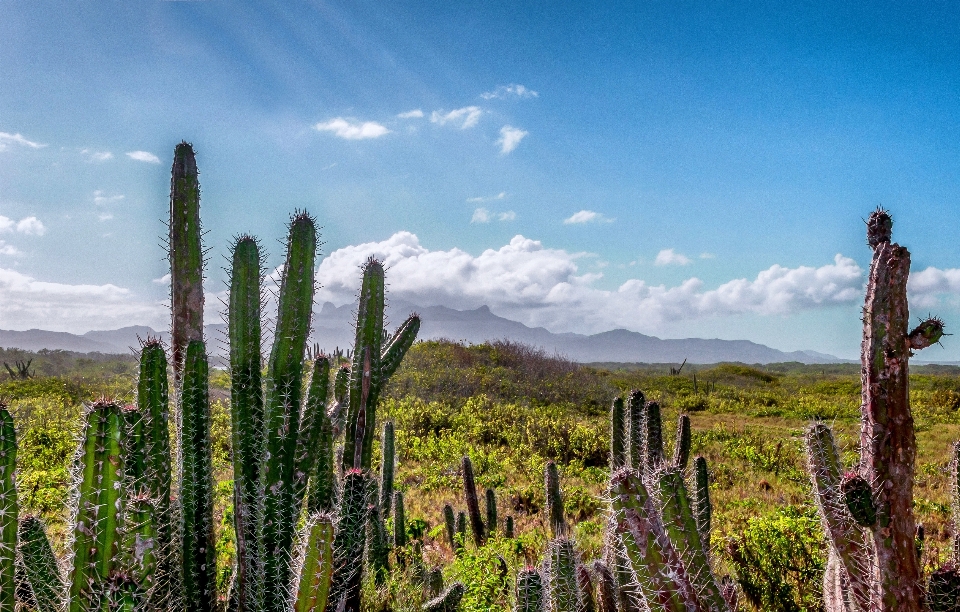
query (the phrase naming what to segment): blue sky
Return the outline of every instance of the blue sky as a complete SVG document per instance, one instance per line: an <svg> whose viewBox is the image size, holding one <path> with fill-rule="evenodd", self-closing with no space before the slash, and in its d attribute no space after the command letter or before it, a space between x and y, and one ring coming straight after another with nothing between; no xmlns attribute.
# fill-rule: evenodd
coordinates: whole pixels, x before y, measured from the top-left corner
<svg viewBox="0 0 960 612"><path fill-rule="evenodd" d="M211 304L223 289L223 259L231 235L248 230L264 238L276 265L288 212L305 207L323 224L325 263L320 265L321 299L349 301L358 257L374 252L389 260L393 293L408 300L465 308L487 303L499 314L559 331L599 331L621 326L661 336L746 338L784 349L814 349L849 357L857 354L863 279L869 260L861 219L880 204L894 213L896 238L913 252L914 314L941 313L948 322L960 320L960 249L954 236L960 217L960 18L950 3L627 3L235 2L0 2L0 295L0 328L82 331L131 323L162 325L165 264L159 242L166 213L172 147L185 138L198 150L210 267ZM960 360L960 347L949 340L922 357Z"/></svg>

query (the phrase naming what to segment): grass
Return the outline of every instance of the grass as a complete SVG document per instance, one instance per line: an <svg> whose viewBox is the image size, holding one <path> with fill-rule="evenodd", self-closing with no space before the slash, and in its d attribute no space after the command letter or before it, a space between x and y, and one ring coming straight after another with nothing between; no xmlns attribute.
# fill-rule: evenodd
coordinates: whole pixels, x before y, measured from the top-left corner
<svg viewBox="0 0 960 612"><path fill-rule="evenodd" d="M682 411L691 416L693 452L708 458L714 509L711 545L718 571L737 575L749 605L762 610L821 610L819 578L824 566L824 545L805 470L802 433L815 417L832 423L848 466L855 462L859 430L859 367L848 364L821 366L778 364L763 367L734 364L683 369L682 375L670 375L668 366L578 365L508 341L472 347L439 341L416 344L384 393L381 414L396 421L398 462L396 484L405 494L408 522L425 529L423 548L426 565L443 567L446 583L461 579L469 586L462 610L508 609L512 579L523 565L539 563L548 538L544 517L543 466L551 458L560 466L566 514L584 561L600 556L605 522L609 403L613 397L636 387L662 403L667 452L671 452L676 419ZM0 352L0 359L34 359L36 378L0 382L0 397L6 397L18 424L21 447L19 485L23 507L46 518L57 545L62 549L69 470L81 404L103 395L131 402L136 364L132 358ZM922 563L928 573L939 566L951 548L949 465L952 442L960 437L960 368L921 366L911 370L911 399L917 426L918 455L914 506L926 529ZM446 543L442 512L445 503L464 510L460 462L466 453L472 458L479 488L496 490L500 517L514 516L516 539L497 538L479 551L471 546L458 557ZM214 457L221 578L227 580L233 552L229 431L229 378L221 372L212 375ZM407 610L422 598L398 568L383 591L367 586L369 601ZM505 578L501 572L501 559L509 566Z"/></svg>

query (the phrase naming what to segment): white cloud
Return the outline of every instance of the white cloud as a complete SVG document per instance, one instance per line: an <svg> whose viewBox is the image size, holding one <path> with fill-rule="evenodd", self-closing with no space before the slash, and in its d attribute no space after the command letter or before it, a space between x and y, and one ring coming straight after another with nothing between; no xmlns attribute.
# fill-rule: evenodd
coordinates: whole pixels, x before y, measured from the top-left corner
<svg viewBox="0 0 960 612"><path fill-rule="evenodd" d="M23 146L30 148L37 149L48 146L46 144L42 144L28 140L18 133L12 134L4 132L0 132L0 151L4 151L12 144Z"/></svg>
<svg viewBox="0 0 960 612"><path fill-rule="evenodd" d="M157 164L161 163L161 160L154 154L146 151L139 150L128 152L126 154L130 159L143 162Z"/></svg>
<svg viewBox="0 0 960 612"><path fill-rule="evenodd" d="M504 155L508 154L516 148L524 137L528 135L528 132L505 124L500 130L500 139L496 142L501 148L501 154Z"/></svg>
<svg viewBox="0 0 960 612"><path fill-rule="evenodd" d="M499 85L495 90L481 94L482 99L501 99L515 96L521 98L525 98L538 97L538 92L531 90L520 84Z"/></svg>
<svg viewBox="0 0 960 612"><path fill-rule="evenodd" d="M932 308L940 305L942 297L949 295L956 297L960 296L960 269L955 268L949 269L941 269L929 267L921 271L911 273L908 282L908 289L913 307Z"/></svg>
<svg viewBox="0 0 960 612"><path fill-rule="evenodd" d="M82 149L80 154L87 155L88 161L95 162L102 162L110 160L114 157L113 153L108 151L96 151L89 149Z"/></svg>
<svg viewBox="0 0 960 612"><path fill-rule="evenodd" d="M497 217L499 221L511 221L515 220L517 216L515 212L511 210L512 211L507 211L499 213Z"/></svg>
<svg viewBox="0 0 960 612"><path fill-rule="evenodd" d="M114 218L114 215L111 213L106 212L102 213L98 213L98 220L102 222L104 222L110 220Z"/></svg>
<svg viewBox="0 0 960 612"><path fill-rule="evenodd" d="M34 216L27 217L17 221L4 216L0 215L0 233L15 231L22 234L41 236L46 232L46 228L38 218Z"/></svg>
<svg viewBox="0 0 960 612"><path fill-rule="evenodd" d="M691 263L691 259L684 255L676 252L673 248L660 250L656 258L654 264L658 266L675 265L687 265Z"/></svg>
<svg viewBox="0 0 960 612"><path fill-rule="evenodd" d="M338 117L325 122L318 123L313 127L319 131L331 132L337 137L348 140L354 140L373 139L378 138L390 133L389 129L379 123L371 121L363 122Z"/></svg>
<svg viewBox="0 0 960 612"><path fill-rule="evenodd" d="M41 236L46 232L46 228L38 218L34 216L30 216L20 220L16 226L16 231L23 234Z"/></svg>
<svg viewBox="0 0 960 612"><path fill-rule="evenodd" d="M491 215L489 210L481 207L474 210L474 212L471 219L471 223L488 223L491 219Z"/></svg>
<svg viewBox="0 0 960 612"><path fill-rule="evenodd" d="M466 129L476 126L483 112L478 106L469 106L444 113L437 111L433 111L430 118L431 122L441 125L449 123L458 124L461 129Z"/></svg>
<svg viewBox="0 0 960 612"><path fill-rule="evenodd" d="M546 248L539 242L518 235L502 248L487 250L476 256L456 248L445 251L432 251L421 245L415 234L400 231L385 241L346 247L333 252L318 267L318 300L344 304L354 301L360 278L358 270L367 257L376 256L385 262L392 297L427 306L438 304L463 309L487 305L500 315L551 330L590 333L621 327L654 334L666 323L740 314L781 315L854 302L863 295L863 271L852 259L837 255L832 263L817 267L785 268L775 264L752 279L734 279L709 290L700 279L691 278L673 287L650 285L639 279L631 279L612 291L594 286L602 273L580 273L577 262L587 254Z"/></svg>
<svg viewBox="0 0 960 612"><path fill-rule="evenodd" d="M152 280L153 283L158 284L168 284L171 280L171 274L167 273L161 277Z"/></svg>
<svg viewBox="0 0 960 612"><path fill-rule="evenodd" d="M403 119L420 118L424 118L424 112L420 109L416 109L398 114L397 117Z"/></svg>
<svg viewBox="0 0 960 612"><path fill-rule="evenodd" d="M701 259L712 259L716 258L716 255L712 253L706 252L704 252L699 255L700 260Z"/></svg>
<svg viewBox="0 0 960 612"><path fill-rule="evenodd" d="M496 195L484 197L482 196L467 198L466 202L475 203L485 202L487 201L502 200L506 198L506 192L501 192Z"/></svg>
<svg viewBox="0 0 960 612"><path fill-rule="evenodd" d="M49 330L75 331L94 329L112 329L139 323L144 324L161 325L169 316L169 311L162 304L141 301L127 289L110 284L99 285L81 284L74 285L41 281L13 270L0 268L0 309L4 314L4 325L18 329L41 328Z"/></svg>
<svg viewBox="0 0 960 612"><path fill-rule="evenodd" d="M104 190L96 190L94 193L94 203L99 206L104 206L121 201L125 198L125 195L121 194L110 196L106 196Z"/></svg>
<svg viewBox="0 0 960 612"><path fill-rule="evenodd" d="M612 223L614 219L609 218L598 212L587 210L581 210L563 221L564 224L608 223Z"/></svg>
<svg viewBox="0 0 960 612"><path fill-rule="evenodd" d="M12 245L7 244L5 240L0 240L0 255L12 256L19 255L21 252Z"/></svg>

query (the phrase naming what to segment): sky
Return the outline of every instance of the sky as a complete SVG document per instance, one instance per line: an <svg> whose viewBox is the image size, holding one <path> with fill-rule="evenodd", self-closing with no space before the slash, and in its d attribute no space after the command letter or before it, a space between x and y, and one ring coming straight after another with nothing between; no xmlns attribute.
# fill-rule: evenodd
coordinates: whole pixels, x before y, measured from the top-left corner
<svg viewBox="0 0 960 612"><path fill-rule="evenodd" d="M960 14L951 3L853 2L372 2L19 2L0 0L0 287L0 328L82 332L134 324L167 326L168 272L163 248L173 147L185 139L197 149L208 263L208 320L221 309L230 240L246 231L263 239L271 267L281 263L285 224L293 210L306 209L323 228L317 302L350 303L359 284L359 263L372 253L386 260L390 295L425 306L440 304L462 309L489 305L496 314L559 332L593 333L621 327L663 337L744 338L786 350L815 350L849 358L858 355L864 287L870 259L862 220L879 205L892 211L895 239L912 250L911 315L940 314L950 332L960 313ZM919 358L960 361L960 342L949 337Z"/></svg>

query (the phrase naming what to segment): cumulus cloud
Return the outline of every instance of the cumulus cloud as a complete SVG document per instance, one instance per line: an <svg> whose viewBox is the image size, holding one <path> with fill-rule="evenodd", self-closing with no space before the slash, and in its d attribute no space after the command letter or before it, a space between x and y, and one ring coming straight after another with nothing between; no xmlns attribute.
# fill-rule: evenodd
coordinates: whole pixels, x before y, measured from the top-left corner
<svg viewBox="0 0 960 612"><path fill-rule="evenodd" d="M676 252L673 248L668 249L664 249L659 252L654 263L659 266L676 265L687 265L691 263L691 259L684 255Z"/></svg>
<svg viewBox="0 0 960 612"><path fill-rule="evenodd" d="M603 215L604 214L589 210L582 210L563 220L563 224L574 224L601 223L612 223L614 220Z"/></svg>
<svg viewBox="0 0 960 612"><path fill-rule="evenodd" d="M0 255L11 256L19 255L21 252L12 245L8 244L5 240L0 240Z"/></svg>
<svg viewBox="0 0 960 612"><path fill-rule="evenodd" d="M940 269L933 267L929 267L921 271L911 273L908 282L908 290L911 300L911 305L927 308L935 307L939 305L942 297L946 295L960 296L960 269Z"/></svg>
<svg viewBox="0 0 960 612"><path fill-rule="evenodd" d="M481 207L475 209L471 219L471 223L488 223L491 219L491 215L489 210L485 208Z"/></svg>
<svg viewBox="0 0 960 612"><path fill-rule="evenodd" d="M46 228L38 218L34 216L26 217L18 221L16 221L7 217L0 215L0 233L11 232L15 231L20 234L41 236L46 232Z"/></svg>
<svg viewBox="0 0 960 612"><path fill-rule="evenodd" d="M158 284L168 284L171 280L171 275L172 274L168 273L160 277L152 280L153 283Z"/></svg>
<svg viewBox="0 0 960 612"><path fill-rule="evenodd" d="M467 198L466 202L474 203L478 203L497 200L502 200L506 198L506 192L501 192L494 196L482 196Z"/></svg>
<svg viewBox="0 0 960 612"><path fill-rule="evenodd" d="M507 211L499 213L497 217L499 221L511 221L515 220L517 216L515 212L511 210L512 211Z"/></svg>
<svg viewBox="0 0 960 612"><path fill-rule="evenodd" d="M146 151L139 150L128 152L125 154L131 159L137 161L156 164L158 164L162 161L155 155Z"/></svg>
<svg viewBox="0 0 960 612"><path fill-rule="evenodd" d="M527 98L538 97L538 92L529 89L523 85L519 84L499 85L495 90L481 94L481 97L488 100L493 99L501 99L510 97Z"/></svg>
<svg viewBox="0 0 960 612"><path fill-rule="evenodd" d="M478 106L469 106L454 110L445 113L441 111L433 111L430 118L431 122L435 123L442 126L448 123L455 125L459 125L460 129L467 129L476 126L483 112Z"/></svg>
<svg viewBox="0 0 960 612"><path fill-rule="evenodd" d="M317 130L323 132L329 132L340 138L348 140L354 140L373 139L378 138L390 133L389 129L383 125L373 121L361 122L354 120L349 120L341 117L337 117L326 122L317 123L314 127Z"/></svg>
<svg viewBox="0 0 960 612"><path fill-rule="evenodd" d="M577 263L588 254L545 248L541 242L518 235L502 248L487 250L476 256L456 248L445 251L429 251L412 232L398 232L386 240L347 247L333 252L318 267L318 300L344 304L352 302L359 287L359 268L369 255L380 258L387 268L393 297L426 306L440 304L459 309L475 308L486 304L502 316L556 331L596 332L621 327L655 334L666 323L740 314L781 315L853 302L862 297L864 272L852 259L837 255L832 263L817 267L786 268L775 264L752 279L734 279L710 290L701 280L693 277L675 286L651 285L640 279L630 279L612 291L595 287L601 273L581 273Z"/></svg>
<svg viewBox="0 0 960 612"><path fill-rule="evenodd" d="M424 112L420 109L416 109L398 114L397 117L403 119L420 118L424 118Z"/></svg>
<svg viewBox="0 0 960 612"><path fill-rule="evenodd" d="M107 196L103 190L96 190L94 193L94 203L99 206L103 206L121 201L126 197L122 194Z"/></svg>
<svg viewBox="0 0 960 612"><path fill-rule="evenodd" d="M36 149L42 148L48 146L45 144L41 144L27 139L18 133L14 134L4 132L0 132L0 151L5 151L11 145L16 145Z"/></svg>
<svg viewBox="0 0 960 612"><path fill-rule="evenodd" d="M0 268L0 309L4 314L5 324L19 329L38 328L61 331L70 331L118 328L136 323L160 325L169 317L168 310L162 304L139 300L130 290L110 284L97 285L87 284L67 284L41 281L14 270Z"/></svg>
<svg viewBox="0 0 960 612"><path fill-rule="evenodd" d="M505 124L500 130L500 139L496 142L501 148L501 154L504 155L511 153L517 147L524 137L528 135L528 132Z"/></svg>

